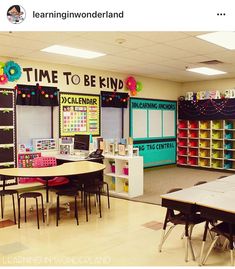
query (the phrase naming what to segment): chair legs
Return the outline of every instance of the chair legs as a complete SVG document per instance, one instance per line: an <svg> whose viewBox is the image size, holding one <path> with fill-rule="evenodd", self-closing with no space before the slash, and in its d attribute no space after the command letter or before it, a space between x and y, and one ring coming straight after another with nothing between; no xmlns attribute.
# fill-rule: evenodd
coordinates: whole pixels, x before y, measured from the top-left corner
<svg viewBox="0 0 235 269"><path fill-rule="evenodd" d="M11 195L12 197L12 205L14 217L14 222L16 225L16 214L15 201L14 194L17 194L17 198L18 200L18 195L15 191L15 193L8 194L4 194L0 195L1 209L1 217L4 218L4 208L5 196L7 195Z"/></svg>
<svg viewBox="0 0 235 269"><path fill-rule="evenodd" d="M12 193L12 201L13 207L14 219L15 225L16 223L16 218L15 205L14 195Z"/></svg>
<svg viewBox="0 0 235 269"><path fill-rule="evenodd" d="M21 198L25 199L24 200L24 218L26 223L27 221L27 215L26 217L27 209L27 204L26 202L27 198L34 198L36 203L36 209L37 225L38 229L40 229L39 220L39 212L38 199L36 198L41 197L42 216L43 223L44 221L45 223L44 212L43 198L42 194L37 193L37 197L36 195L32 196L28 196L28 197L25 195L29 193L23 193L21 197L21 194L18 199L18 228L20 228L20 217L21 219L20 210ZM33 193L31 194L33 195Z"/></svg>
<svg viewBox="0 0 235 269"><path fill-rule="evenodd" d="M99 212L100 218L102 218L101 205L101 193L100 189L97 193L93 193L88 191L84 191L84 202L86 213L86 221L88 221L88 205L89 207L89 212L91 215L91 194L93 194L97 197L94 198L97 199L99 208Z"/></svg>
<svg viewBox="0 0 235 269"><path fill-rule="evenodd" d="M218 235L216 236L215 237L210 246L206 254L204 260L203 258L202 265L204 265L205 264L211 251L216 243L219 237Z"/></svg>
<svg viewBox="0 0 235 269"><path fill-rule="evenodd" d="M1 216L3 219L4 213L4 203L3 205L4 201L2 194L1 196Z"/></svg>
<svg viewBox="0 0 235 269"><path fill-rule="evenodd" d="M172 225L172 227L171 225L166 233L166 227L164 230L163 228L161 240L159 246L159 252L163 251L162 250L162 247L165 241L168 237L171 232L175 226L176 225Z"/></svg>
<svg viewBox="0 0 235 269"><path fill-rule="evenodd" d="M109 186L107 182L103 182L104 185L106 185L106 191L108 202L108 207L110 210L110 201L109 190Z"/></svg>
<svg viewBox="0 0 235 269"><path fill-rule="evenodd" d="M56 226L58 226L60 217L60 195L57 194L57 200L56 215ZM79 225L78 214L77 196L78 195L74 195L74 199L75 205L74 210L74 214L76 221L77 225Z"/></svg>

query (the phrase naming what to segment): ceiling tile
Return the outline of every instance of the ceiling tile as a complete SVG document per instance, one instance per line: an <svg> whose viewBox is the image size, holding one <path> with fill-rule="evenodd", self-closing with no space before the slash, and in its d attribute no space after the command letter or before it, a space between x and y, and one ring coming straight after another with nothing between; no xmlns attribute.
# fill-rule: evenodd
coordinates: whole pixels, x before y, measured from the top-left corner
<svg viewBox="0 0 235 269"><path fill-rule="evenodd" d="M103 33L97 32L92 32L84 34L84 38L90 39L94 41L98 41L109 44L114 45L118 45L118 46L127 48L134 49L146 46L150 46L154 44L154 42L147 40L144 38L139 37L131 35L129 32L124 32L126 33L120 32L101 32ZM118 43L118 41L123 40L125 41L121 44Z"/></svg>
<svg viewBox="0 0 235 269"><path fill-rule="evenodd" d="M167 42L164 44L171 46L175 48L182 49L182 48L186 51L195 53L196 54L205 54L217 51L226 51L222 47L214 45L213 44L197 38L195 37L191 37L187 38L179 40Z"/></svg>
<svg viewBox="0 0 235 269"><path fill-rule="evenodd" d="M195 56L195 53L190 52L183 49L184 47L179 48L175 48L171 46L160 44L156 44L156 45L138 49L139 52L146 52L168 58L177 59L182 57L186 57Z"/></svg>
<svg viewBox="0 0 235 269"><path fill-rule="evenodd" d="M153 41L156 43L162 43L168 41L176 40L189 37L188 36L187 33L180 32L176 32L177 31L173 32L131 32L130 35L136 36L142 38Z"/></svg>

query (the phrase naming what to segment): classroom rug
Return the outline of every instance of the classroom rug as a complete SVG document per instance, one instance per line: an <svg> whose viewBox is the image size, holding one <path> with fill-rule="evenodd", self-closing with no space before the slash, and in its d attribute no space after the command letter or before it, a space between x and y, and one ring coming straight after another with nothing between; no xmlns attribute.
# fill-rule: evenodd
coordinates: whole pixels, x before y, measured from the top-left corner
<svg viewBox="0 0 235 269"><path fill-rule="evenodd" d="M144 170L144 195L133 198L130 200L142 202L161 205L161 199L160 195L166 193L173 188L187 188L192 186L199 181L212 181L217 179L221 176L229 176L235 173L230 173L221 171L221 172L209 170L198 169L170 166L171 167L152 168Z"/></svg>

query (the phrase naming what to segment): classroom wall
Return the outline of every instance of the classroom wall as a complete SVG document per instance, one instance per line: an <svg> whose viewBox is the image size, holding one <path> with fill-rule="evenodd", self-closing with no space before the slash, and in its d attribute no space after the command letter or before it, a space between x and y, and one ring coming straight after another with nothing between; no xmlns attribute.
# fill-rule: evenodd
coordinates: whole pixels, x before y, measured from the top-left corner
<svg viewBox="0 0 235 269"><path fill-rule="evenodd" d="M29 61L17 59L12 59L0 57L0 61L5 62L11 60L13 60L19 64L23 68L33 68L33 72L29 72L29 78L27 78L27 74L23 71L22 77L16 82L9 82L1 87L8 88L13 88L17 84L25 84L34 85L38 82L34 74L35 69L49 70L49 75L53 69L58 72L58 83L54 83L50 82L45 78L39 84L43 86L54 86L59 88L61 92L70 92L92 94L99 94L101 90L113 91L113 89L106 87L100 88L99 82L98 78L101 77L107 79L110 77L116 78L121 80L125 80L128 76L133 75L136 79L138 81L142 82L143 86L143 90L139 92L137 97L144 98L151 98L171 100L176 100L182 91L182 87L181 83L167 81L165 80L155 79L139 76L132 74L125 74L106 71L89 69L63 64L53 64L33 61ZM81 80L79 84L75 86L70 79L68 84L66 78L63 72L70 72L74 75L78 75ZM129 113L128 109L125 109L124 119L125 121L124 132L124 136L129 136ZM56 139L59 133L58 126L58 108L54 108L54 135ZM94 87L84 85L84 75L93 76L97 79ZM122 89L121 92L126 91Z"/></svg>
<svg viewBox="0 0 235 269"><path fill-rule="evenodd" d="M192 82L188 82L182 83L182 86L181 95L185 95L186 92L190 92L191 91L196 92L206 90L222 90L235 88L235 78L231 79L221 79L198 81Z"/></svg>

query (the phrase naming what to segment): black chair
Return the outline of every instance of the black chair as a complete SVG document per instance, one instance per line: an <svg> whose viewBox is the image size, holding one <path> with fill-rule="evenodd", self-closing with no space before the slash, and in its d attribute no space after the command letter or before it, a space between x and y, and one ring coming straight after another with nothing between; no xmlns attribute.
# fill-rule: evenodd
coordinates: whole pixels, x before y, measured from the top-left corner
<svg viewBox="0 0 235 269"><path fill-rule="evenodd" d="M16 217L15 202L14 195L16 195L18 200L19 195L17 190L13 189L9 189L7 190L6 188L8 184L7 183L8 178L7 177L3 177L1 178L3 182L1 185L2 186L2 190L0 190L0 194L1 208L1 217L4 218L4 197L7 196L11 195L12 197L12 202L14 218L14 222L16 225Z"/></svg>
<svg viewBox="0 0 235 269"><path fill-rule="evenodd" d="M70 189L63 189L57 192L56 191L57 196L57 200L56 215L56 225L57 227L59 222L60 216L60 197L63 196L73 196L74 198L75 205L74 209L75 217L77 224L78 225L79 225L78 214L78 207L77 203L78 191L77 189L72 189L72 188Z"/></svg>
<svg viewBox="0 0 235 269"><path fill-rule="evenodd" d="M20 205L21 199L24 199L24 206L25 222L27 222L26 213L26 201L28 198L32 198L35 199L36 203L36 208L37 220L37 225L39 230L39 213L38 204L38 200L39 196L41 198L42 214L42 218L43 222L45 222L44 215L43 195L41 193L37 192L26 192L21 194L20 193L18 200L18 228L20 228Z"/></svg>
<svg viewBox="0 0 235 269"><path fill-rule="evenodd" d="M103 176L103 171L99 171L99 172L94 173L93 178L96 180L93 180L92 184L97 185L99 190L102 195L106 195L107 196L108 206L109 210L110 208L110 200L109 187L108 183L104 181ZM97 159L89 160L91 161L103 164L103 161L104 157L102 156L99 158L95 158ZM87 184L87 181L85 181L84 184ZM88 184L90 184L89 182Z"/></svg>
<svg viewBox="0 0 235 269"><path fill-rule="evenodd" d="M207 181L200 181L196 183L193 185L196 186L207 183Z"/></svg>
<svg viewBox="0 0 235 269"><path fill-rule="evenodd" d="M228 176L220 176L218 179L226 178Z"/></svg>
<svg viewBox="0 0 235 269"><path fill-rule="evenodd" d="M201 214L194 213L190 214L186 214L182 212L178 212L176 213L173 209L167 208L165 219L163 226L163 231L161 240L159 246L159 252L163 251L162 250L163 245L170 233L176 225L182 225L186 226L185 230L187 242L186 247L186 255L185 260L188 261L188 244L193 258L195 261L195 257L191 242L191 237L193 229L194 226L205 221L206 220L199 215ZM166 193L171 193L173 192L183 190L180 188L174 188L176 189L172 189ZM167 232L166 233L167 225L168 223L173 224L169 228ZM190 231L188 235L188 227Z"/></svg>
<svg viewBox="0 0 235 269"><path fill-rule="evenodd" d="M220 223L215 225L208 231L213 232L216 234L216 235L213 240L205 256L205 257L201 263L201 265L204 265L206 262L212 250L216 243L219 238L219 236L223 236L224 237L228 240L229 244L230 254L230 258L231 266L235 265L234 264L234 257L233 252L234 246L235 228L235 223L221 222ZM204 243L206 238L203 238L203 249L204 247ZM207 232L208 226L204 229L206 229L205 233ZM202 252L204 251L202 250L201 250Z"/></svg>
<svg viewBox="0 0 235 269"><path fill-rule="evenodd" d="M91 195L94 195L95 197L95 202L98 202L99 212L100 218L102 217L101 206L101 197L102 187L99 183L99 180L98 182L94 182L90 184L85 183L83 188L84 198L84 202L86 213L86 221L88 221L88 203L89 205L89 212L91 215Z"/></svg>

